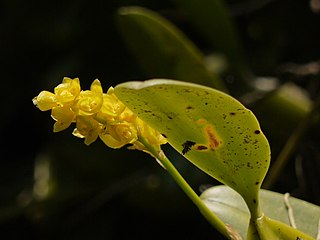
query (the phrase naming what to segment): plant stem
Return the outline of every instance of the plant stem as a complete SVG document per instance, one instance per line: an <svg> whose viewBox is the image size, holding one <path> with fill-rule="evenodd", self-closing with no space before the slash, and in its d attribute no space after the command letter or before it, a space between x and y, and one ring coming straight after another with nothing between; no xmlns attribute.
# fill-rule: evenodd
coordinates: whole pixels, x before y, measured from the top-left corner
<svg viewBox="0 0 320 240"><path fill-rule="evenodd" d="M199 209L203 216L208 220L210 224L214 227L221 233L226 236L228 236L227 230L225 225L217 216L213 214L210 210L203 202L200 198L180 174L177 170L169 160L168 158L164 157L161 161L164 166L166 169L168 171L175 181L181 188L185 193L191 200Z"/></svg>
<svg viewBox="0 0 320 240"><path fill-rule="evenodd" d="M202 214L213 227L226 237L230 239L230 235L227 227L222 220L217 217L203 202L186 181L162 151L159 152L154 146L149 144L144 138L139 138L139 141L144 144L145 147L147 147L151 154L159 160L163 166L173 178L175 181L185 193L198 208Z"/></svg>

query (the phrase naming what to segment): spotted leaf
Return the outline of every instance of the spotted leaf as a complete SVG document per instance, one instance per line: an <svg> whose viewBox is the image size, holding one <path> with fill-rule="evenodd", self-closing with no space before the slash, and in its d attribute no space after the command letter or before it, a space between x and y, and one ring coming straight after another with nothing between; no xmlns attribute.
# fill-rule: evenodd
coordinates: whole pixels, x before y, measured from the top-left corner
<svg viewBox="0 0 320 240"><path fill-rule="evenodd" d="M169 143L195 165L211 176L234 189L242 195L250 209L255 209L258 204L258 191L267 171L270 160L270 148L256 118L252 112L231 96L217 90L199 85L171 80L159 79L142 82L129 82L121 84L115 87L115 95L143 120L166 136Z"/></svg>

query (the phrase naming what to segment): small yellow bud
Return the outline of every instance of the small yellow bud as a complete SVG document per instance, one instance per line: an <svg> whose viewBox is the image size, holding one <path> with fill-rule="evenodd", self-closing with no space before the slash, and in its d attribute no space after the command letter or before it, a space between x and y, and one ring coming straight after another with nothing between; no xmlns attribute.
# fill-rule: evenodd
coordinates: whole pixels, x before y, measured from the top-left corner
<svg viewBox="0 0 320 240"><path fill-rule="evenodd" d="M95 79L91 85L90 90L95 93L98 94L102 95L103 93L102 87L100 81L97 79Z"/></svg>
<svg viewBox="0 0 320 240"><path fill-rule="evenodd" d="M57 106L55 94L52 93L47 91L42 91L37 97L33 98L33 103L42 111L46 111L52 109L52 108Z"/></svg>

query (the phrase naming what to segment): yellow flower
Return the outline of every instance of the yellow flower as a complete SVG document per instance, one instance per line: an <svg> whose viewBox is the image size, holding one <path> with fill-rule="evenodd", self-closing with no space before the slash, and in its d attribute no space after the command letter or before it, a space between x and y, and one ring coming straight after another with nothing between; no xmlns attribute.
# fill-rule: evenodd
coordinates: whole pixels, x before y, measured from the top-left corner
<svg viewBox="0 0 320 240"><path fill-rule="evenodd" d="M103 101L103 93L100 81L96 79L92 84L90 90L82 91L81 91L74 107L75 112L77 112L77 115L82 116L90 116L98 112L100 109L102 105Z"/></svg>
<svg viewBox="0 0 320 240"><path fill-rule="evenodd" d="M75 99L80 94L81 86L80 88L80 83L78 78L73 79L65 77L62 82L61 84L54 88L54 92L56 97L57 102L62 105L68 104L72 104Z"/></svg>
<svg viewBox="0 0 320 240"><path fill-rule="evenodd" d="M77 116L76 125L76 127L73 132L73 135L80 138L85 138L84 144L89 145L97 139L102 128L102 125L95 120L91 117Z"/></svg>
<svg viewBox="0 0 320 240"><path fill-rule="evenodd" d="M118 121L119 119L120 114L125 110L126 106L115 96L114 91L112 87L110 87L107 93L108 94L103 94L103 103L99 112L97 113L96 118L98 121L104 123L104 124L111 123Z"/></svg>
<svg viewBox="0 0 320 240"><path fill-rule="evenodd" d="M120 148L128 144L133 143L138 140L137 131L134 124L126 122L122 122L124 123L119 123L114 125L110 125L106 126L104 130L102 132L101 131L99 136L102 141L108 146L112 148Z"/></svg>

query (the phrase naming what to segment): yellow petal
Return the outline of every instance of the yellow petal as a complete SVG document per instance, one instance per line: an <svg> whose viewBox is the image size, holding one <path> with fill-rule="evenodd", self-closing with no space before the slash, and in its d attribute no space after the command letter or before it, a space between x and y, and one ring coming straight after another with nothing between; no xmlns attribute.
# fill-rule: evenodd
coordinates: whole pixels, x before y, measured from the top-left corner
<svg viewBox="0 0 320 240"><path fill-rule="evenodd" d="M98 94L101 94L102 96L103 92L100 81L97 79L95 79L91 85L90 89L93 93L94 92Z"/></svg>
<svg viewBox="0 0 320 240"><path fill-rule="evenodd" d="M51 113L52 117L56 120L56 123L54 125L54 132L58 132L64 130L69 127L74 120L75 118L75 113L68 107L56 107L54 108L53 108Z"/></svg>
<svg viewBox="0 0 320 240"><path fill-rule="evenodd" d="M115 149L120 148L125 145L121 142L115 139L109 134L105 132L103 132L99 134L100 139L105 143L108 147L113 148Z"/></svg>
<svg viewBox="0 0 320 240"><path fill-rule="evenodd" d="M37 97L33 98L33 103L42 111L46 111L52 109L52 108L57 106L55 94L52 93L47 91L42 91Z"/></svg>
<svg viewBox="0 0 320 240"><path fill-rule="evenodd" d="M71 122L69 123L57 121L54 123L53 132L58 132L62 131L66 129L70 126Z"/></svg>
<svg viewBox="0 0 320 240"><path fill-rule="evenodd" d="M81 134L77 128L75 128L72 133L73 135L79 138L84 138L85 136Z"/></svg>

